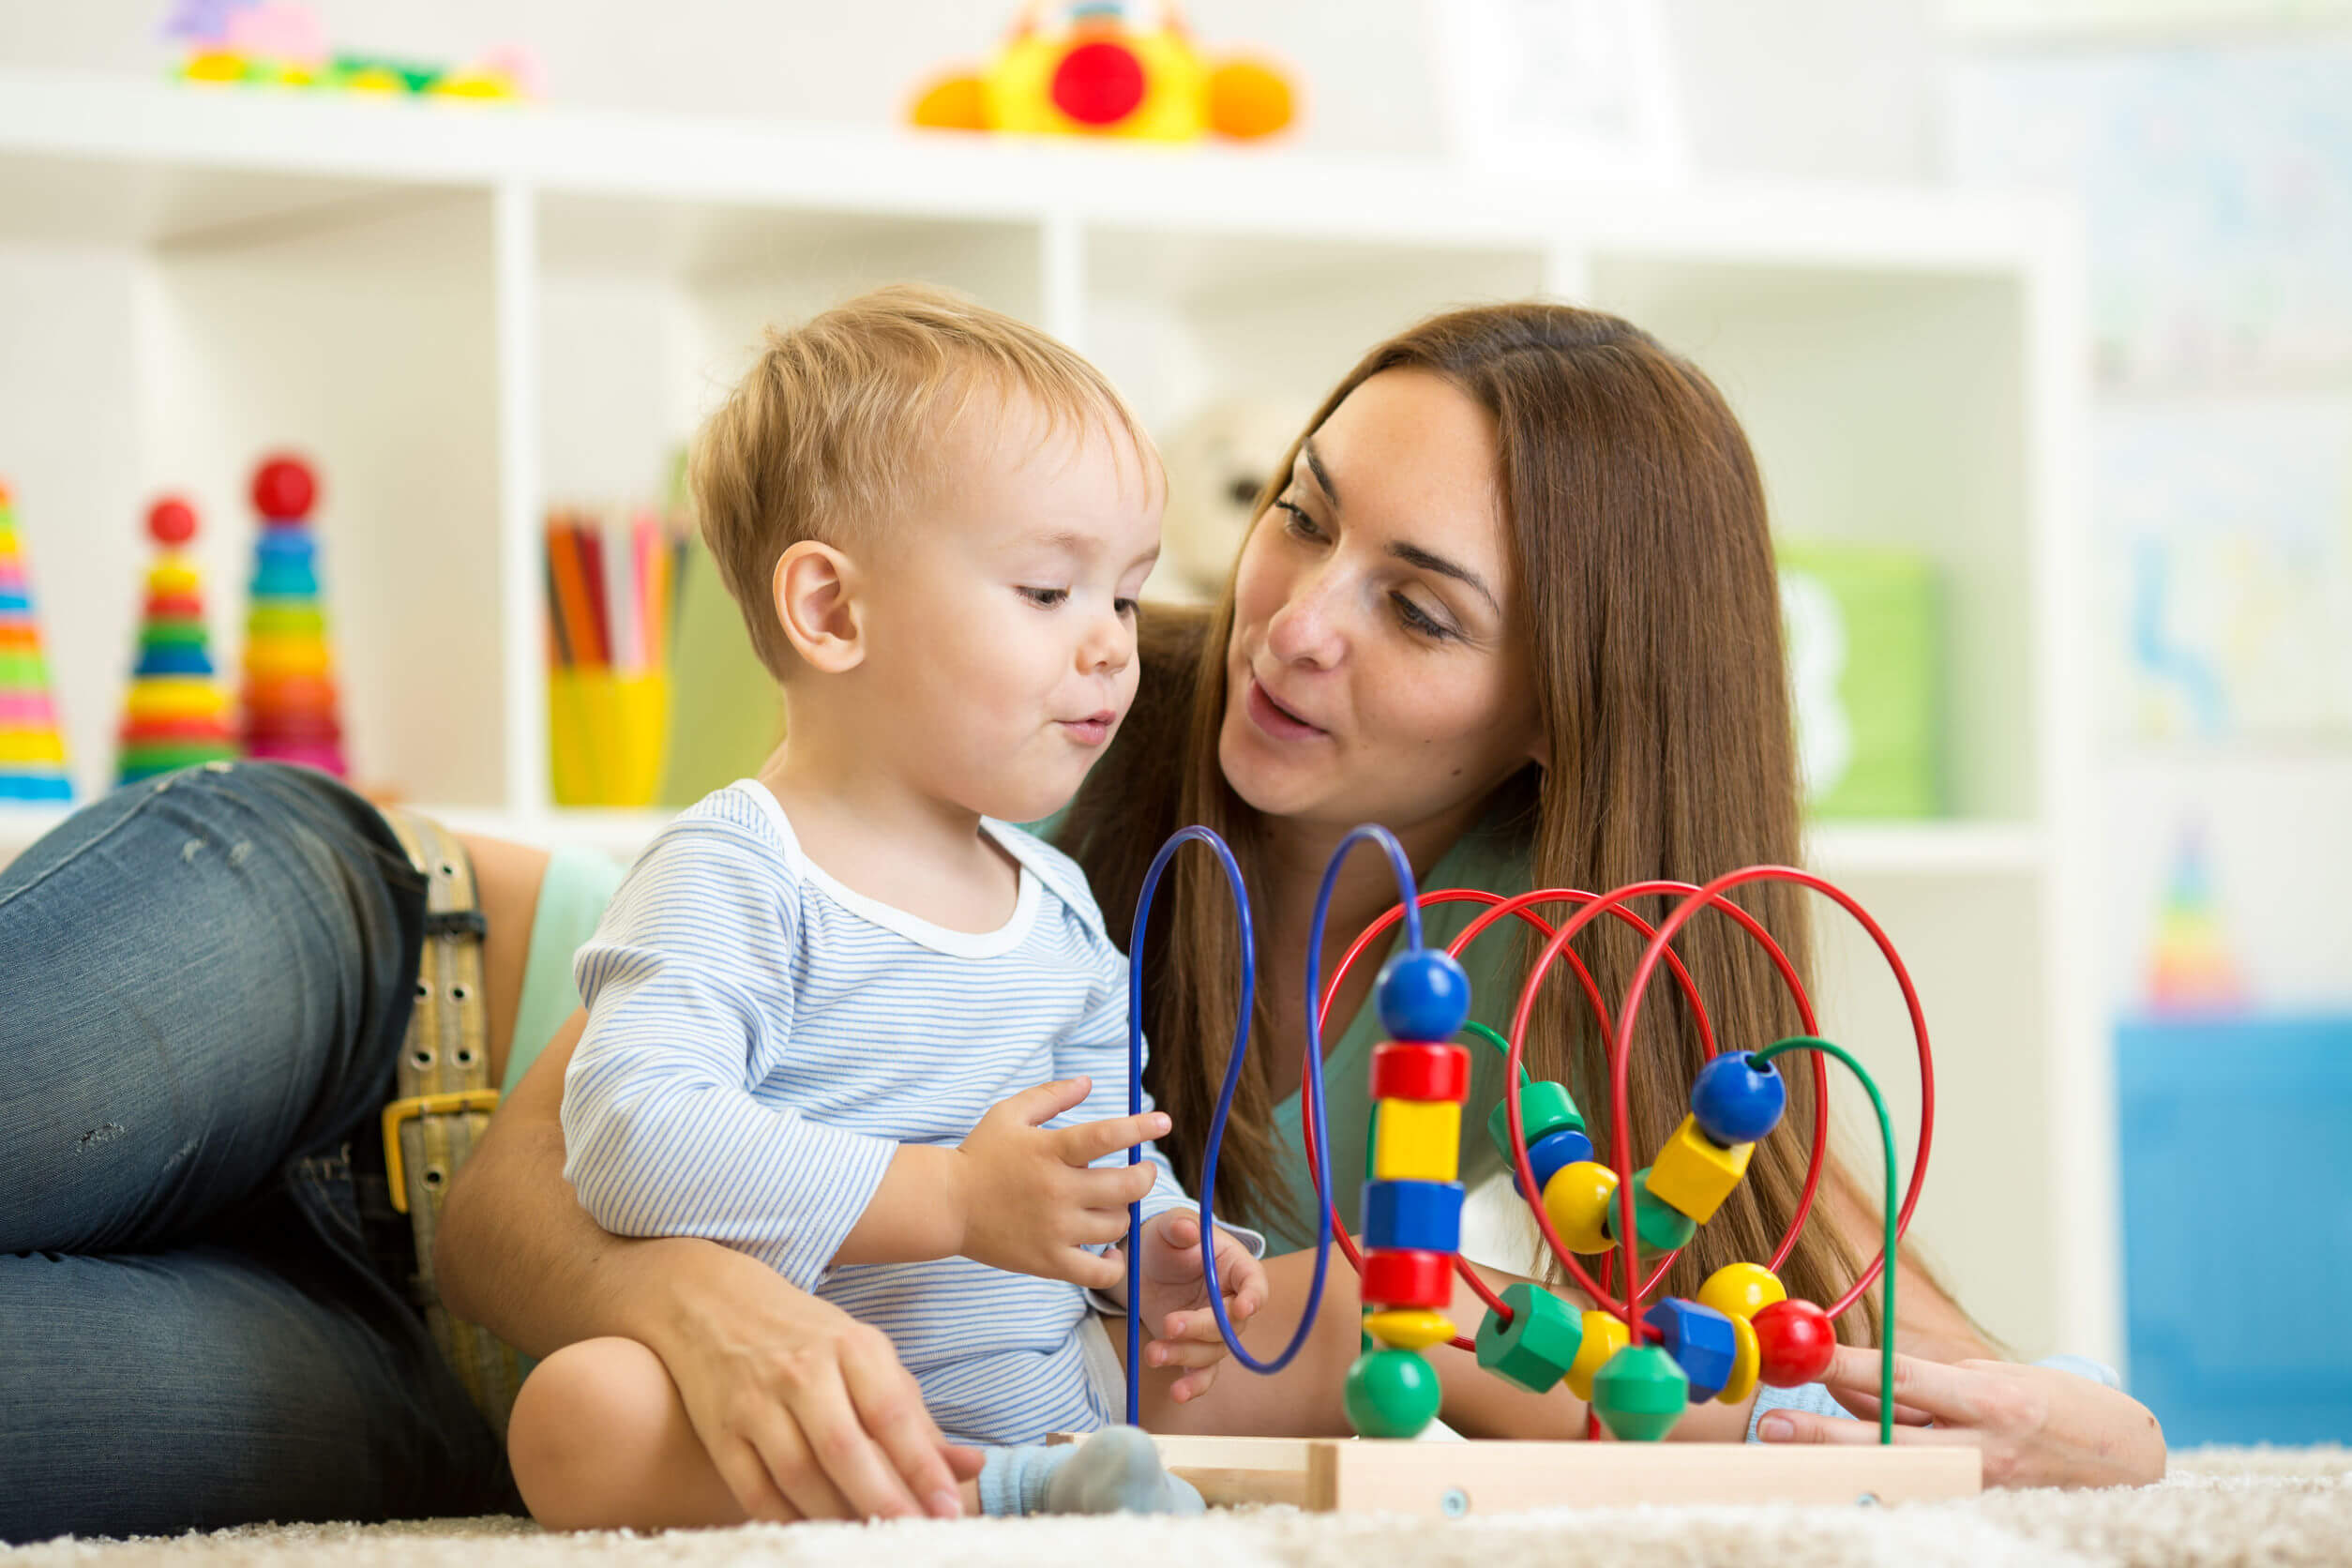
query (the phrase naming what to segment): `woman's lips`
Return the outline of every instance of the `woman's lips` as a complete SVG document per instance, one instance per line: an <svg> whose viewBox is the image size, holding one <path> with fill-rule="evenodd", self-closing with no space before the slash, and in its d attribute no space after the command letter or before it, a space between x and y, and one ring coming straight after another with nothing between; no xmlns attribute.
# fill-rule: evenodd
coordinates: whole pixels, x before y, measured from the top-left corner
<svg viewBox="0 0 2352 1568"><path fill-rule="evenodd" d="M1253 722L1265 733L1278 740L1304 740L1325 736L1328 732L1297 717L1276 705L1254 675L1249 680L1244 707Z"/></svg>

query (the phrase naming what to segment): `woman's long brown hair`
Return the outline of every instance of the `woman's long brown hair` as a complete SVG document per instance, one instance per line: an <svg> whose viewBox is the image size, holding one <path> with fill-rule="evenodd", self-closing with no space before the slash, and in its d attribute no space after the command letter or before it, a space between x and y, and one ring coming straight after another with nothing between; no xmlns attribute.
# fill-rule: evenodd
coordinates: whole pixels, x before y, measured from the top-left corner
<svg viewBox="0 0 2352 1568"><path fill-rule="evenodd" d="M1368 377L1404 368L1438 374L1492 415L1518 616L1549 745L1545 759L1506 784L1491 810L1527 834L1536 885L1602 891L1650 878L1698 883L1740 866L1798 862L1801 810L1775 574L1759 473L1745 436L1715 385L1695 367L1620 318L1558 304L1522 303L1452 311L1425 321L1371 351L1322 402L1301 441ZM1123 732L1074 803L1062 836L1115 929L1124 927L1156 847L1182 823L1203 822L1227 837L1253 879L1259 821L1223 779L1217 744L1228 700L1226 652L1235 615L1232 581L1212 612L1153 611L1142 625L1142 687ZM1147 1085L1175 1127L1164 1144L1180 1176L1194 1184L1227 1059L1238 988L1237 939L1228 892L1210 856L1183 855L1156 901L1146 974ZM1812 1142L1814 1059L1790 1055L1788 1117L1756 1150L1744 1182L1682 1255L1664 1289L1684 1296L1725 1262L1769 1260L1796 1207ZM1798 1030L1795 1011L1763 953L1720 912L1698 915L1676 941L1724 1048L1755 1048ZM1646 996L1629 1076L1634 1164L1644 1164L1680 1124L1703 1052L1692 1018L1662 972ZM1606 1050L1588 1007L1564 965L1547 982L1525 1050L1533 1077L1565 1081L1586 1112L1602 1159L1608 1159ZM1243 1076L1219 1158L1217 1205L1235 1216L1299 1214L1278 1174L1271 1108L1289 1091L1253 1064ZM1826 1304L1844 1292L1861 1265L1821 1203L1779 1273L1790 1294ZM1642 944L1627 927L1604 919L1576 943L1613 1011L1620 1005ZM1759 884L1736 896L1809 976L1808 912L1795 889ZM1293 469L1295 445L1259 503L1259 519ZM1865 1330L1841 1319L1842 1336L1876 1335L1875 1294Z"/></svg>

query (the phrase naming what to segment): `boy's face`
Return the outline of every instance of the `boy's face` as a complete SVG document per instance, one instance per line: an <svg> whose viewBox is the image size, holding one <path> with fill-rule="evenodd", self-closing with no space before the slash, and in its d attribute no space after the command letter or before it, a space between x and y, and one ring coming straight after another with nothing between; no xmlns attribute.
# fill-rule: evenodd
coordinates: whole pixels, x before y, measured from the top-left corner
<svg viewBox="0 0 2352 1568"><path fill-rule="evenodd" d="M1099 426L1047 433L1047 420L1024 400L975 400L942 438L948 445L931 491L868 552L866 690L887 717L877 736L926 792L1003 821L1028 822L1056 811L1073 795L1124 718L1137 686L1135 600L1160 548L1161 484L1124 433Z"/></svg>

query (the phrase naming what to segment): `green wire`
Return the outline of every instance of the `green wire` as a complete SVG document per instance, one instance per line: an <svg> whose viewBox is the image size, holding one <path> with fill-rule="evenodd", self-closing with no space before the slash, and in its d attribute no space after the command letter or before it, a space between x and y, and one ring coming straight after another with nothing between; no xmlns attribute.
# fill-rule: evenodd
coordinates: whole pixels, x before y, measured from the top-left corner
<svg viewBox="0 0 2352 1568"><path fill-rule="evenodd" d="M1785 1052L1806 1048L1834 1056L1853 1073L1870 1097L1882 1137L1885 1167L1884 1239L1884 1298L1881 1337L1880 1443L1892 1445L1893 1337L1895 1321L1896 1229L1896 1160L1890 1116L1881 1094L1870 1076L1845 1048L1817 1036L1790 1036L1752 1054L1759 1068Z"/></svg>
<svg viewBox="0 0 2352 1568"><path fill-rule="evenodd" d="M1508 1060L1510 1049L1508 1042L1496 1031L1479 1022L1471 1021L1464 1025L1464 1031L1484 1041ZM1523 1087L1533 1081L1523 1060L1519 1064L1519 1081Z"/></svg>

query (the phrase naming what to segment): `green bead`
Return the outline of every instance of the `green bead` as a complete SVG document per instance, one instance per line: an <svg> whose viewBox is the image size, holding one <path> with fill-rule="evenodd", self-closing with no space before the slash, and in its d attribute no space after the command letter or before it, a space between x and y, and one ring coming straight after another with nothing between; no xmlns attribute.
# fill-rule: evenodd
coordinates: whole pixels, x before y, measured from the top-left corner
<svg viewBox="0 0 2352 1568"><path fill-rule="evenodd" d="M143 650L158 647L204 647L207 641L207 628L202 620L176 618L158 618L146 622L140 633L140 645Z"/></svg>
<svg viewBox="0 0 2352 1568"><path fill-rule="evenodd" d="M1552 1132L1563 1129L1586 1130L1585 1122L1564 1085L1545 1079L1522 1085L1520 1100L1525 1143L1530 1147ZM1508 1167L1512 1160L1508 1099L1498 1099L1487 1123L1489 1138Z"/></svg>
<svg viewBox="0 0 2352 1568"><path fill-rule="evenodd" d="M322 635L325 628L324 612L314 605L258 605L249 610L247 619L248 634L264 635Z"/></svg>
<svg viewBox="0 0 2352 1568"><path fill-rule="evenodd" d="M1581 1349L1583 1333L1580 1317L1557 1296L1525 1281L1506 1287L1501 1299L1513 1316L1505 1327L1499 1315L1489 1314L1481 1324L1474 1340L1479 1366L1530 1393L1544 1394L1559 1383Z"/></svg>
<svg viewBox="0 0 2352 1568"><path fill-rule="evenodd" d="M1688 1380L1681 1368L1661 1346L1647 1345L1620 1349L1594 1378L1592 1405L1604 1424L1619 1440L1653 1441L1666 1438L1688 1401Z"/></svg>
<svg viewBox="0 0 2352 1568"><path fill-rule="evenodd" d="M1437 1416L1442 1393L1436 1374L1420 1353L1392 1347L1362 1354L1351 1366L1345 1380L1343 1403L1351 1425L1362 1437L1402 1439L1416 1437Z"/></svg>
<svg viewBox="0 0 2352 1568"><path fill-rule="evenodd" d="M1648 1181L1651 1168L1641 1168L1634 1176L1636 1235L1644 1245L1660 1252L1676 1250L1689 1244L1698 1226L1695 1220L1650 1194Z"/></svg>

